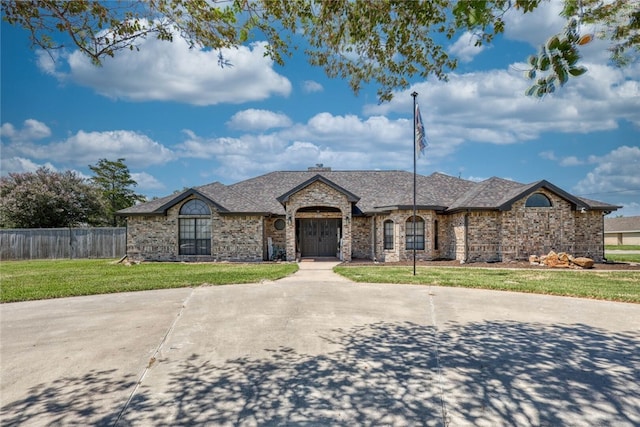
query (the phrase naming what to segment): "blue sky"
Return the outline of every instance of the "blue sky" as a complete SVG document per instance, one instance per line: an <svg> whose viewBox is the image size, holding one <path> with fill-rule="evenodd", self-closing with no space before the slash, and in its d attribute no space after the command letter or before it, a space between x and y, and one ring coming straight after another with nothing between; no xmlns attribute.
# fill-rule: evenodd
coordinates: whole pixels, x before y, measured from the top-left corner
<svg viewBox="0 0 640 427"><path fill-rule="evenodd" d="M365 86L356 97L344 80L327 78L322 70L307 65L305 57L297 53L282 68L263 56L264 43L260 41L224 53L234 67L219 68L217 52L191 49L179 40L169 43L151 39L141 42L140 52L124 52L97 68L74 49L56 52L54 62L48 54L30 48L27 33L2 22L1 59L1 173L33 171L42 165L58 171L71 169L89 178L89 166L101 159L125 158L141 193L153 197L216 181L228 184L275 170L302 170L319 163L337 170L412 170L412 91L416 91L430 145L416 167L421 175L439 172L477 181L497 176L525 183L545 179L573 194L625 206L613 215L640 215L640 63L619 70L607 64L606 43L596 40L583 49L584 63L590 71L542 101L525 97L524 61L550 35L562 28L563 22L558 16L560 2L550 2L526 18L510 12L505 18L507 31L490 47L476 48L469 34L459 34L447 48L461 60L458 69L449 75L449 82L415 79L409 89L396 92L392 102L378 104L375 85Z"/></svg>

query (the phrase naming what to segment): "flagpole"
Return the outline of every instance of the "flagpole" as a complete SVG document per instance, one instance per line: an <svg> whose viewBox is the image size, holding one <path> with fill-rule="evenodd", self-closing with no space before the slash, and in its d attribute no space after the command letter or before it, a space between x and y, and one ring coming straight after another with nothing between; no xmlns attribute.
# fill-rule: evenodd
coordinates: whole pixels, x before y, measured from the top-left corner
<svg viewBox="0 0 640 427"><path fill-rule="evenodd" d="M412 221L413 233L413 275L416 276L416 177L417 173L416 168L417 159L416 158L417 154L416 127L416 100L418 93L414 91L411 95L413 98L413 164L413 217Z"/></svg>

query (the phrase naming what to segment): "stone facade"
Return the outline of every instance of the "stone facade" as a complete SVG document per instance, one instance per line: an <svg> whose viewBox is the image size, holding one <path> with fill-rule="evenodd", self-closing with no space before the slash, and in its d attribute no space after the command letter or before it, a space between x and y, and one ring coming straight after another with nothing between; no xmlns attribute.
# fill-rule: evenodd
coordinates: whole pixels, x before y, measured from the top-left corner
<svg viewBox="0 0 640 427"><path fill-rule="evenodd" d="M413 249L407 249L406 241L407 227L413 215L413 210L400 209L366 215L361 213L353 215L354 196L321 180L315 180L289 194L282 202L285 215L218 212L214 204L207 202L211 210L211 255L179 255L179 241L180 207L198 194L181 199L161 213L128 216L127 235L127 255L133 260L170 261L264 261L286 252L286 259L293 260L300 257L299 238L296 228L305 219L335 219L339 233L336 256L348 262L353 258L372 259L382 262L399 262L413 260ZM546 188L540 188L535 192L544 194L550 202L550 207L526 207L526 196L514 201L506 209L462 209L449 213L437 212L433 210L418 210L417 215L424 223L424 249L416 250L416 260L453 259L463 262L482 262L523 260L534 254L544 254L552 251L569 253L577 257L587 257L599 262L604 258L604 223L602 210L576 209L576 205ZM392 221L393 248L384 249L384 221ZM270 254L270 245L275 252Z"/></svg>
<svg viewBox="0 0 640 427"><path fill-rule="evenodd" d="M377 215L374 217L375 231L375 242L371 241L370 243L375 249L373 256L374 259L384 262L396 262L413 260L413 249L407 250L406 239L407 223L411 224L411 219L413 216L413 210L399 210L383 215ZM433 211L426 211L418 210L415 215L424 221L425 237L425 245L424 249L416 249L416 259L424 261L428 260L432 260L441 256L442 251L440 245L443 239L442 229L439 225L439 249L435 250L433 237L434 227L434 222L437 214ZM393 224L393 249L384 249L384 223L390 220ZM371 258L370 254L367 258Z"/></svg>
<svg viewBox="0 0 640 427"><path fill-rule="evenodd" d="M262 261L264 257L263 236L264 219L260 216L222 216L213 210L210 217L211 221L211 255L179 255L179 216L180 207L190 199L186 199L184 202L172 207L167 210L166 215L159 215L139 217L135 216L129 217L127 221L127 255L131 260L164 261Z"/></svg>
<svg viewBox="0 0 640 427"><path fill-rule="evenodd" d="M286 215L287 219L286 238L286 247L287 259L291 260L291 254L296 254L295 259L300 258L297 252L296 231L296 219L304 217L304 215L298 215L298 210L302 208L313 207L336 209L340 211L338 215L334 212L328 212L324 213L324 217L331 218L336 217L340 217L341 221L341 238L342 244L340 248L340 259L346 261L350 261L352 257L352 233L351 229L352 225L351 204L348 200L346 195L334 188L320 181L316 181L292 195L286 203ZM320 217L319 213L314 215L314 217Z"/></svg>
<svg viewBox="0 0 640 427"><path fill-rule="evenodd" d="M262 217L258 216L224 216L219 223L213 225L212 242L212 255L216 260L262 262L265 258L263 242L263 230L264 222Z"/></svg>

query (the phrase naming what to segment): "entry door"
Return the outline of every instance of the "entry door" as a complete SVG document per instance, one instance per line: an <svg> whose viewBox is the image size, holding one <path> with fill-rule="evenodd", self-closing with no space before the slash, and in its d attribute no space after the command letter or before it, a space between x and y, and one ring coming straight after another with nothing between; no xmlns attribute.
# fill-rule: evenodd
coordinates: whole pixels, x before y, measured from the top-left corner
<svg viewBox="0 0 640 427"><path fill-rule="evenodd" d="M339 219L304 219L300 221L301 233L301 255L304 257L323 257L336 256L338 245L338 235Z"/></svg>

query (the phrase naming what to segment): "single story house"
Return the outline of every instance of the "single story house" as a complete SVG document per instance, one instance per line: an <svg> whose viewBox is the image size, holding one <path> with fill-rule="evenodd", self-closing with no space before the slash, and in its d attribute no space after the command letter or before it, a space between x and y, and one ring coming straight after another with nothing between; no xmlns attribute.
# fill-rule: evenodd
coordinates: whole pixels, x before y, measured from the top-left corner
<svg viewBox="0 0 640 427"><path fill-rule="evenodd" d="M631 217L605 218L604 223L604 237L606 245L640 245L640 216L633 216Z"/></svg>
<svg viewBox="0 0 640 427"><path fill-rule="evenodd" d="M495 177L476 182L437 173L416 176L416 217L413 213L414 174L406 171L336 171L318 164L306 171L277 171L229 185L217 182L193 188L119 211L119 215L127 216L127 254L132 260L177 261L219 260L240 261L260 261L278 258L292 260L307 257L334 257L347 261L357 258L389 262L412 260L414 251L418 260L453 259L463 262L526 260L531 254L542 254L555 250L603 261L604 215L619 207L574 196L545 180L524 184Z"/></svg>

